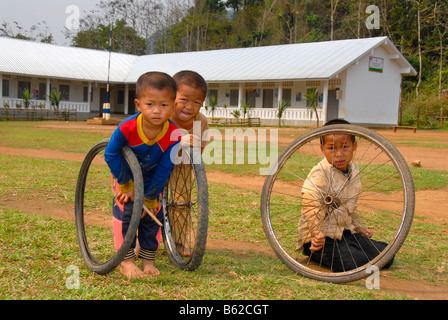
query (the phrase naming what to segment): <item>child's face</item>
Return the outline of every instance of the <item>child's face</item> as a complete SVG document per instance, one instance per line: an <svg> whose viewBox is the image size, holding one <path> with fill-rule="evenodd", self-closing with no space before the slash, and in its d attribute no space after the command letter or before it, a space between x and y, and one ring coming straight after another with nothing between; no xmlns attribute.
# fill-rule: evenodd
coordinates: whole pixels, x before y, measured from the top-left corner
<svg viewBox="0 0 448 320"><path fill-rule="evenodd" d="M347 170L348 164L352 161L354 151L355 151L357 146L357 142L352 142L351 136L347 135L329 135L323 137L324 144L320 146L323 151L328 162L338 169L343 170Z"/></svg>
<svg viewBox="0 0 448 320"><path fill-rule="evenodd" d="M138 110L142 113L144 125L155 127L163 125L169 118L174 106L173 92L169 90L165 89L160 90L153 88L149 88L144 91L139 98L135 100L135 104Z"/></svg>
<svg viewBox="0 0 448 320"><path fill-rule="evenodd" d="M184 122L189 121L195 118L203 104L205 97L205 95L203 91L197 88L186 85L180 85L178 88L174 107L174 111L176 118Z"/></svg>

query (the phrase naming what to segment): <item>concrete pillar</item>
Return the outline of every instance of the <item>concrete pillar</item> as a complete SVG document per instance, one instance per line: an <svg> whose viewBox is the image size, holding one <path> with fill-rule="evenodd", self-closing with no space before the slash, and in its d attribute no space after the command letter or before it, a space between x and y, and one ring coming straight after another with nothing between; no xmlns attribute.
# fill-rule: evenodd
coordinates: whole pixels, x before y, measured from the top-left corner
<svg viewBox="0 0 448 320"><path fill-rule="evenodd" d="M329 82L330 81L326 80L324 85L323 94L323 100L322 115L322 119L321 119L325 124L327 117L327 112L328 100L329 86Z"/></svg>
<svg viewBox="0 0 448 320"><path fill-rule="evenodd" d="M241 106L244 100L243 101L244 97L244 83L241 83L240 81L239 86L238 103L238 107L241 108Z"/></svg>
<svg viewBox="0 0 448 320"><path fill-rule="evenodd" d="M46 99L45 106L46 104L46 109L51 109L50 98L51 82L50 78L47 78L46 83L46 92L45 99Z"/></svg>
<svg viewBox="0 0 448 320"><path fill-rule="evenodd" d="M129 114L129 84L125 84L125 88L124 105L124 114L127 115Z"/></svg>

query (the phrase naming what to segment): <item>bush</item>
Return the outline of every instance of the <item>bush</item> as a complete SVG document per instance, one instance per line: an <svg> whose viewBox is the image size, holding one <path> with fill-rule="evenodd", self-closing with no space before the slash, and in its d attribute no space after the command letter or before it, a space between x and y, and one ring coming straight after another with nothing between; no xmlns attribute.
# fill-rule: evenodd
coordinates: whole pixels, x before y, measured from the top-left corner
<svg viewBox="0 0 448 320"><path fill-rule="evenodd" d="M435 95L421 95L418 100L414 99L403 102L402 124L408 126L417 126L417 112L420 107L420 127L433 128L440 126L440 122L441 108L443 111L443 115L445 118L448 114L447 112L448 100L448 96L445 96L440 99Z"/></svg>

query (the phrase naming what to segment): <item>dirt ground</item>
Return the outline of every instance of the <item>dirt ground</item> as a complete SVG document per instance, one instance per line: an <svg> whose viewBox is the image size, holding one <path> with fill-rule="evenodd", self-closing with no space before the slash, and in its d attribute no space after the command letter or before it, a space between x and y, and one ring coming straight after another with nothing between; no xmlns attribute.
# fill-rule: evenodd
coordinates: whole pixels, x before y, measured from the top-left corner
<svg viewBox="0 0 448 320"><path fill-rule="evenodd" d="M2 196L2 203L7 207L27 213L74 220L74 206L60 204L53 201L50 206L46 199L42 199L32 194L27 195L27 199L19 198L16 194ZM423 282L408 281L394 278L386 272L382 272L381 279L381 289L396 293L404 294L417 299L448 299L448 286L433 286ZM442 204L448 197L448 187L444 189L420 191L416 192L416 214L433 218L435 223L447 224L448 220L448 212ZM397 147L408 164L419 159L424 168L448 171L448 148L427 148L397 144ZM20 149L0 146L0 154L80 161L84 160L84 154L79 154L47 149ZM209 183L226 183L238 187L261 192L264 181L264 176L247 178L216 171L208 171L207 176ZM378 130L378 132L393 142L400 140L412 141L414 139L418 141L422 138L439 143L448 144L448 133L425 131L418 131L414 133L410 131L399 131L395 133L391 130ZM223 241L209 238L207 242L207 248L214 250L231 249L237 251L252 251L267 254L274 254L268 243L262 246L236 240L232 241ZM112 126L94 126L81 123L63 123L59 124L44 124L45 127L62 128L73 130L79 130L91 132L111 132L116 128ZM298 133L297 129L286 128L279 130L279 145L287 145L296 138ZM97 216L86 222L98 225L109 225L109 217L101 217Z"/></svg>

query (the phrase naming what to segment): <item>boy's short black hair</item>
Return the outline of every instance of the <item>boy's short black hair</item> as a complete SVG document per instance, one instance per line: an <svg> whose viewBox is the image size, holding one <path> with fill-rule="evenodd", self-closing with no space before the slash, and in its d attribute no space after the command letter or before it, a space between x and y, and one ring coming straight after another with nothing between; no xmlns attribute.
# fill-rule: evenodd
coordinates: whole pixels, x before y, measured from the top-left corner
<svg viewBox="0 0 448 320"><path fill-rule="evenodd" d="M178 87L182 86L180 85L185 85L189 86L194 87L200 90L204 93L204 97L206 96L208 88L205 79L198 73L194 71L188 70L184 70L175 74L173 77L176 82Z"/></svg>
<svg viewBox="0 0 448 320"><path fill-rule="evenodd" d="M340 124L351 124L351 123L343 119L333 119L328 121L324 124L324 128L326 126ZM350 135L351 139L353 143L356 141L356 137L354 135ZM321 137L320 139L321 145L324 145L324 141L323 138L325 137Z"/></svg>
<svg viewBox="0 0 448 320"><path fill-rule="evenodd" d="M173 101L176 97L177 91L177 86L176 82L172 77L167 74L163 72L151 71L153 72L148 72L140 76L137 82L136 87L136 95L138 99L143 92L149 88L154 88L160 90L166 89L172 91L173 95Z"/></svg>
<svg viewBox="0 0 448 320"><path fill-rule="evenodd" d="M333 119L328 121L323 125L326 126L337 124L352 124L346 120L342 119Z"/></svg>

